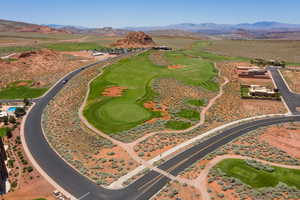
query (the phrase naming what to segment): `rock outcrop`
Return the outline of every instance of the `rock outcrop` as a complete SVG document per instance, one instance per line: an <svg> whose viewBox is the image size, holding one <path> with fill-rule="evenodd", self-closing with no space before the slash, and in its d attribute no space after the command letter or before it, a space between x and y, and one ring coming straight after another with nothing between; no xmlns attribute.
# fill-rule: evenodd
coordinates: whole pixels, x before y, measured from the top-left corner
<svg viewBox="0 0 300 200"><path fill-rule="evenodd" d="M113 46L124 48L135 48L146 47L150 47L155 46L155 42L153 41L151 37L143 32L131 32L123 39L118 40Z"/></svg>

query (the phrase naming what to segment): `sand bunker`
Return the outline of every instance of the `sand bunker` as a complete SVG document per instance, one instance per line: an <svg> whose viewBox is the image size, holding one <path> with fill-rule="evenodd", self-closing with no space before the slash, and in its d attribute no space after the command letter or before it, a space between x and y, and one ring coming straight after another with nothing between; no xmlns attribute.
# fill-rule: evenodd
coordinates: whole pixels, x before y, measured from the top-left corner
<svg viewBox="0 0 300 200"><path fill-rule="evenodd" d="M168 112L168 107L165 105L161 104L160 107L161 108L156 108L156 103L155 103L151 101L144 103L144 107L148 109L150 109L154 111L158 111L162 113L162 116L158 118L154 118L150 120L149 120L145 123L153 123L160 119L167 120L169 120L171 118Z"/></svg>
<svg viewBox="0 0 300 200"><path fill-rule="evenodd" d="M178 69L183 68L186 66L180 65L169 65L168 68L171 69Z"/></svg>
<svg viewBox="0 0 300 200"><path fill-rule="evenodd" d="M28 86L30 84L27 82L24 81L17 83L17 86Z"/></svg>
<svg viewBox="0 0 300 200"><path fill-rule="evenodd" d="M104 96L106 96L115 97L122 96L122 92L128 88L126 87L115 86L107 88L102 92L103 97Z"/></svg>

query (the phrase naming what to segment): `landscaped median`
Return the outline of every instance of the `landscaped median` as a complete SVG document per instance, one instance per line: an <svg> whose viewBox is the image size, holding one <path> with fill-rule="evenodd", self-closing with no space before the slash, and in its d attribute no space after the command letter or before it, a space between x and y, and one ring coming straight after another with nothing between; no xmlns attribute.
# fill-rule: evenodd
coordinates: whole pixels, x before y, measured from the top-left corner
<svg viewBox="0 0 300 200"><path fill-rule="evenodd" d="M143 104L153 101L158 101L159 96L152 86L155 80L163 78L171 78L177 80L186 85L202 87L206 91L218 91L218 84L213 78L218 74L212 63L198 58L189 58L179 52L169 52L164 55L173 64L181 67L174 68L156 65L148 58L151 52L146 52L134 57L122 60L117 63L105 68L102 74L90 83L90 90L86 105L83 113L86 118L93 126L106 133L112 134L131 129L151 119L161 117L161 112L146 108Z"/></svg>

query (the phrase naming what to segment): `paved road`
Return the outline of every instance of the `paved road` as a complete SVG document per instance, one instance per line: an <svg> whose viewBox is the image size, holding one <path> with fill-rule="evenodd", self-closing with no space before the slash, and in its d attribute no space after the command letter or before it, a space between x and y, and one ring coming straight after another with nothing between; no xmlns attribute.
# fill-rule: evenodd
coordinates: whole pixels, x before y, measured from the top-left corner
<svg viewBox="0 0 300 200"><path fill-rule="evenodd" d="M144 200L148 199L158 192L169 180L168 178L154 171L150 171L126 188L119 190L111 190L98 186L88 179L80 174L61 159L52 149L47 142L42 131L41 123L41 119L43 111L49 102L64 86L63 82L61 81L54 87L42 98L36 102L36 104L28 115L24 128L25 132L25 139L28 145L29 150L39 165L53 180L67 191L77 198L87 194L82 200L121 200ZM242 124L226 130L217 135L186 150L159 166L159 168L167 171L176 176L179 173L209 153L215 150L221 146L248 132L264 126L286 122L300 121L300 116L288 116L284 117L277 117L259 120ZM82 69L78 69L67 76L65 79L69 79L79 73ZM86 68L93 65L84 66Z"/></svg>
<svg viewBox="0 0 300 200"><path fill-rule="evenodd" d="M273 79L283 98L291 113L296 114L300 114L300 110L299 111L295 108L299 107L299 110L300 108L300 95L292 92L289 89L279 72L278 69L269 67L269 71L271 72Z"/></svg>
<svg viewBox="0 0 300 200"><path fill-rule="evenodd" d="M52 93L52 97L54 97L60 90L64 85L63 81L65 80L69 80L70 79L76 75L83 70L84 70L90 67L107 61L112 59L113 58L110 58L96 62L83 66L80 68L68 74L61 80L55 84L55 86L48 91L47 91L46 95L48 93ZM23 99L0 99L0 103L16 103L23 102ZM50 96L47 97L43 96L38 98L30 99L28 99L32 102L37 102L41 99L46 99Z"/></svg>

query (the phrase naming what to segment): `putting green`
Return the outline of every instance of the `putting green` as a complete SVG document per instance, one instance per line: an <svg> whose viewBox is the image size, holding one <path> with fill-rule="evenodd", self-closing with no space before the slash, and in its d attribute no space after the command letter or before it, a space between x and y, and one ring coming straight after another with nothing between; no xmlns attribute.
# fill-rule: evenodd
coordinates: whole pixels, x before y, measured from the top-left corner
<svg viewBox="0 0 300 200"><path fill-rule="evenodd" d="M101 107L100 107L98 111L99 113L99 117L104 116L111 119L113 121L125 122L130 123L138 121L147 118L151 117L151 114L145 109L144 109L136 104L122 103L115 103L112 101L105 104Z"/></svg>
<svg viewBox="0 0 300 200"><path fill-rule="evenodd" d="M149 56L153 51L148 51L132 58L124 59L104 69L103 74L91 82L89 96L84 111L84 115L88 121L101 131L108 133L114 133L132 128L158 115L148 109L144 108L143 103L151 100L157 95L151 88L152 80L163 77L176 79L188 85L200 86L209 90L217 91L219 85L212 80L217 74L212 63L198 58L190 58L179 52L170 52L166 53L166 57L174 64L181 64L185 67L178 69L169 69L164 66L157 66L150 61ZM102 94L105 89L114 86L126 87L121 96L115 97L103 96Z"/></svg>

